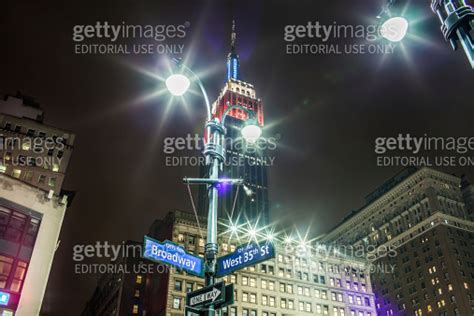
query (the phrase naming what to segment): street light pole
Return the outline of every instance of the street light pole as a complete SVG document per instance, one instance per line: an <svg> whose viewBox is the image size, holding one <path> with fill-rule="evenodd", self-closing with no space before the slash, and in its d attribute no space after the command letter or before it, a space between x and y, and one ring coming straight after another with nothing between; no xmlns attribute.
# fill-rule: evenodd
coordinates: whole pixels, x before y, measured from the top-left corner
<svg viewBox="0 0 474 316"><path fill-rule="evenodd" d="M248 142L253 142L260 137L261 130L256 124L255 115L253 112L239 105L229 105L229 104L220 121L219 118L212 118L211 112L211 108L206 90L199 77L190 69L178 61L174 59L175 63L193 76L199 87L205 100L207 112L207 119L205 127L207 139L203 153L205 157L206 165L209 166L209 173L208 178L184 178L183 181L187 184L193 184L206 185L208 189L208 200L207 237L204 256L205 262L205 286L211 286L215 284L215 278L217 263L218 248L217 237L218 197L218 186L224 183L236 185L244 184L242 179L219 179L219 172L222 170L225 159L225 149L224 140L226 132L225 120L229 112L233 109L240 109L246 112L248 117L248 125L253 125L248 138ZM215 304L211 304L205 312L206 316L216 316Z"/></svg>

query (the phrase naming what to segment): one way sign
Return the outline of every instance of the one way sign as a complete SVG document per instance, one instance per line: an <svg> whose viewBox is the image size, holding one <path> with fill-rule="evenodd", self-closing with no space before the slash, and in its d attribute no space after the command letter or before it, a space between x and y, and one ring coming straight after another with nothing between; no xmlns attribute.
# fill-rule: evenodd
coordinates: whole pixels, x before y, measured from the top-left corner
<svg viewBox="0 0 474 316"><path fill-rule="evenodd" d="M186 299L186 306L193 308L199 308L207 306L211 304L222 304L225 300L225 286L224 282L220 282L211 286L205 287L193 292L188 293Z"/></svg>

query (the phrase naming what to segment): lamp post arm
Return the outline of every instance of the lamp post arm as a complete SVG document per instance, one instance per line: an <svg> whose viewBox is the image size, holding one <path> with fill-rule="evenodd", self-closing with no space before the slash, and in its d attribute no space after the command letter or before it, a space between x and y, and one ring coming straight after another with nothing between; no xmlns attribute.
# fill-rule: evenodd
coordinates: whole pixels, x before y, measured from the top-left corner
<svg viewBox="0 0 474 316"><path fill-rule="evenodd" d="M232 106L228 106L228 107L224 112L222 118L222 125L224 125L224 124L229 112L234 109L237 109L244 110L249 117L249 119L255 119L255 113L252 111L240 105L230 105Z"/></svg>

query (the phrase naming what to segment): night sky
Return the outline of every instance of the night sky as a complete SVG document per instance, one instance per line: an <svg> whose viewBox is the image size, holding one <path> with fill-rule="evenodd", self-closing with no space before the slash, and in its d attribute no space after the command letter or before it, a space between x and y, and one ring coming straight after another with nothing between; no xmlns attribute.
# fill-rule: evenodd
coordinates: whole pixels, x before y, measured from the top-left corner
<svg viewBox="0 0 474 316"><path fill-rule="evenodd" d="M263 132L279 139L274 166L269 168L270 194L272 217L303 231L311 224L312 237L323 233L339 222L348 212L364 205L364 197L402 168L377 166L373 143L377 137L403 134L441 136L474 136L473 71L462 51L453 52L439 30L439 21L429 8L430 1L412 1L409 12L425 18L414 30L423 41L410 39L404 42L406 55L398 48L382 62L382 55L286 55L283 37L285 25L319 21L323 23L359 24L368 23L379 13L383 0L343 1L244 1L110 1L49 2L32 1L6 1L2 6L0 22L1 61L0 94L20 92L37 98L45 112L45 123L73 131L77 137L64 188L77 191L73 205L67 211L43 306L43 315L78 315L93 291L99 275L75 275L71 248L76 244L94 243L98 240L118 244L127 239L140 240L154 219L160 218L173 209L192 210L182 177L199 175L196 167L166 167L162 139L201 132L205 113L202 101L198 96L187 97L187 110L178 103L165 115L169 97L165 95L146 100L141 97L163 88L164 83L136 70L145 69L161 76L163 55L79 55L74 53L73 26L106 21L112 24L180 24L190 21L184 43L189 66L201 73L211 99L215 99L224 84L226 56L229 50L231 20L236 18L238 49L243 79L255 85L258 97L263 98L266 124L272 125ZM474 180L473 167L443 169L460 175L465 174Z"/></svg>

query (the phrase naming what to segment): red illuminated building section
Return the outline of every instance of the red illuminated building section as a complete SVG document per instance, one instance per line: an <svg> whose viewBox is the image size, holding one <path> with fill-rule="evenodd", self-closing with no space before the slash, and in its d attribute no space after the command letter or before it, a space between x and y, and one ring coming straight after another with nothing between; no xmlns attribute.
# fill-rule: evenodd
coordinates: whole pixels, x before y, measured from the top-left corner
<svg viewBox="0 0 474 316"><path fill-rule="evenodd" d="M236 79L231 78L226 84L216 101L213 103L212 114L222 120L222 115L229 106L236 105L242 106L254 112L259 125L263 127L264 123L263 107L261 99L257 99L254 87L253 85ZM247 115L244 110L238 109L232 109L228 115L230 116L243 121L248 120Z"/></svg>

